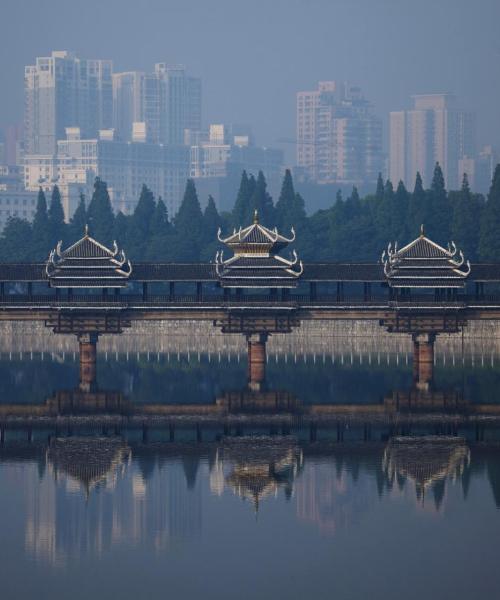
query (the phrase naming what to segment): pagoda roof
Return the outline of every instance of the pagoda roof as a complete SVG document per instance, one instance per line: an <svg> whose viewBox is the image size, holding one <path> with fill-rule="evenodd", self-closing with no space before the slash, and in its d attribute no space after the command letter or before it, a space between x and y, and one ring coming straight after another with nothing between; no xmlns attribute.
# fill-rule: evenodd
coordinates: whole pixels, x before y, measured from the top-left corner
<svg viewBox="0 0 500 600"><path fill-rule="evenodd" d="M257 211L256 210L253 224L234 233L225 239L221 238L219 229L218 239L229 247L235 253L231 258L224 260L223 251L218 251L215 258L215 270L222 287L245 288L288 288L295 287L299 278L303 271L303 266L294 250L290 260L277 255L279 251L295 240L295 234L292 228L292 237L289 239L279 234L276 228L270 230L259 223Z"/></svg>
<svg viewBox="0 0 500 600"><path fill-rule="evenodd" d="M255 211L253 223L247 227L238 230L234 229L233 233L225 238L221 238L221 228L218 232L218 240L231 248L235 253L243 253L248 250L253 254L262 252L267 253L272 251L276 253L291 243L295 241L295 233L293 227L291 230L292 237L288 238L282 235L278 232L276 227L272 230L260 224L257 210Z"/></svg>
<svg viewBox="0 0 500 600"><path fill-rule="evenodd" d="M465 281L471 271L470 262L466 262L462 251L459 251L453 241L445 248L425 236L422 225L420 236L399 250L396 244L389 244L387 250L383 252L381 261L384 266L384 273L391 287L442 288L458 288L464 287Z"/></svg>
<svg viewBox="0 0 500 600"><path fill-rule="evenodd" d="M84 237L66 249L62 251L62 241L58 243L55 249L51 251L46 266L46 271L51 287L94 288L119 287L125 287L132 272L132 267L123 250L119 250L117 244L113 241L113 249L108 248L90 236L86 226Z"/></svg>

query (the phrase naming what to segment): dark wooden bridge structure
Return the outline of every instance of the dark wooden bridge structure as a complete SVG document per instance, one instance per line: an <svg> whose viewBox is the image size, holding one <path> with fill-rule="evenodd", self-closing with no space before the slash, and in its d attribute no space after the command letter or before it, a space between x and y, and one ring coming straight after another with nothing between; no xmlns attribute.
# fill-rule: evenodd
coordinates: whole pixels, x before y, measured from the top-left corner
<svg viewBox="0 0 500 600"><path fill-rule="evenodd" d="M269 335L290 332L305 320L376 320L389 332L412 334L414 344L414 370L416 383L424 389L432 382L434 340L439 333L459 333L470 320L500 320L500 264L468 263L452 242L446 249L427 238L422 230L419 237L401 249L390 245L377 263L301 263L294 250L290 261L279 254L287 245L295 241L295 234L288 238L260 224L256 215L253 224L219 240L234 253L227 261L219 251L213 263L200 264L130 263L116 245L109 249L86 233L83 238L64 251L59 243L44 263L0 264L0 321L40 321L57 333L77 335L79 341L81 386L90 388L95 381L97 340L101 334L119 334L137 321L184 320L208 320L225 333L245 334L248 344L248 378L251 389L259 389L265 379L266 343Z"/></svg>

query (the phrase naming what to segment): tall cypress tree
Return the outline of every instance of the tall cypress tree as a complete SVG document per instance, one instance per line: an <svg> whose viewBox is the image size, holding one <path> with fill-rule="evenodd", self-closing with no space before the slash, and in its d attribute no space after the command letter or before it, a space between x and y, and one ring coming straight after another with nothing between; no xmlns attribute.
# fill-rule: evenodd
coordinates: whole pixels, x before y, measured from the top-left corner
<svg viewBox="0 0 500 600"><path fill-rule="evenodd" d="M409 237L408 226L409 199L409 195L403 182L400 180L397 187L394 198L394 208L396 215L396 233L395 235L396 239L403 241Z"/></svg>
<svg viewBox="0 0 500 600"><path fill-rule="evenodd" d="M145 184L143 184L141 190L140 198L135 208L131 221L131 225L129 235L129 252L135 257L139 257L143 255L145 251L151 235L152 222L154 217L156 206L153 194Z"/></svg>
<svg viewBox="0 0 500 600"><path fill-rule="evenodd" d="M89 227L91 235L101 243L109 245L112 241L114 226L114 215L106 183L97 176L94 183L94 190L91 201L89 205L87 214Z"/></svg>
<svg viewBox="0 0 500 600"><path fill-rule="evenodd" d="M373 218L379 247L385 247L389 241L395 240L395 234L393 223L394 214L393 213L394 208L393 206L394 196L393 185L388 179L381 192L377 189L377 196L372 201L372 205L374 204Z"/></svg>
<svg viewBox="0 0 500 600"><path fill-rule="evenodd" d="M168 213L167 208L161 196L160 196L156 205L151 225L151 234L153 237L158 235L162 235L170 229L170 225L168 217Z"/></svg>
<svg viewBox="0 0 500 600"><path fill-rule="evenodd" d="M218 212L213 196L209 195L207 205L203 214L203 247L200 258L204 261L212 261L219 244L217 237L218 229L222 227L222 219Z"/></svg>
<svg viewBox="0 0 500 600"><path fill-rule="evenodd" d="M233 225L237 230L241 226L243 227L247 225L246 218L250 211L250 202L251 194L249 178L245 170L242 173L238 194L232 211L232 219Z"/></svg>
<svg viewBox="0 0 500 600"><path fill-rule="evenodd" d="M450 230L451 213L447 195L443 173L439 163L436 163L430 190L430 209L429 222L426 226L426 229L429 233L430 237L441 243L445 243L449 240Z"/></svg>
<svg viewBox="0 0 500 600"><path fill-rule="evenodd" d="M159 197L156 206L151 229L151 238L146 253L147 260L168 261L176 258L173 246L175 242L172 226L169 221L167 208L161 197Z"/></svg>
<svg viewBox="0 0 500 600"><path fill-rule="evenodd" d="M379 172L377 180L377 183L375 196L377 200L381 201L384 197L384 190L385 188L381 173Z"/></svg>
<svg viewBox="0 0 500 600"><path fill-rule="evenodd" d="M132 248L132 256L130 253L131 244L130 243L131 216L118 211L118 212L114 218L113 225L113 233L112 238L117 241L118 245L125 250L128 256L134 258Z"/></svg>
<svg viewBox="0 0 500 600"><path fill-rule="evenodd" d="M33 236L32 235L33 255L33 260L40 260L46 258L51 250L49 221L48 217L47 204L45 194L41 187L40 188L38 194L35 214L32 226Z"/></svg>
<svg viewBox="0 0 500 600"><path fill-rule="evenodd" d="M414 189L409 199L408 216L407 222L408 226L408 237L412 238L417 236L420 229L421 225L427 226L427 200L421 176L417 171Z"/></svg>
<svg viewBox="0 0 500 600"><path fill-rule="evenodd" d="M262 171L259 171L255 186L255 188L251 198L251 215L248 215L247 224L251 222L254 212L258 212L260 222L269 227L274 226L275 220L273 200L267 191L267 183L264 175Z"/></svg>
<svg viewBox="0 0 500 600"><path fill-rule="evenodd" d="M32 228L27 220L16 217L10 217L7 222L0 238L0 255L2 259L8 262L22 262L30 260L46 260L48 253L45 249L37 255L33 256L33 232Z"/></svg>
<svg viewBox="0 0 500 600"><path fill-rule="evenodd" d="M500 228L500 164L498 164L495 169L493 178L486 203L483 212L481 223L479 245L479 255L481 260L488 261L497 261L500 254L500 238L499 234Z"/></svg>
<svg viewBox="0 0 500 600"><path fill-rule="evenodd" d="M52 190L50 207L48 211L48 215L51 244L56 244L59 240L64 240L66 228L64 218L64 211L62 205L60 192L58 187L56 184Z"/></svg>
<svg viewBox="0 0 500 600"><path fill-rule="evenodd" d="M186 185L184 196L174 222L175 228L175 246L176 255L179 260L194 261L199 260L199 256L202 244L203 236L203 216L197 194L195 185L193 179L188 179Z"/></svg>
<svg viewBox="0 0 500 600"><path fill-rule="evenodd" d="M80 193L79 203L77 208L74 213L70 221L70 232L69 234L71 242L75 242L83 236L87 222L87 213L86 208L85 197L83 193Z"/></svg>
<svg viewBox="0 0 500 600"><path fill-rule="evenodd" d="M209 195L207 205L203 214L203 221L204 239L207 244L217 241L217 232L222 223L221 218L217 210L213 196Z"/></svg>
<svg viewBox="0 0 500 600"><path fill-rule="evenodd" d="M293 216L295 200L295 193L291 171L286 169L282 184L280 195L276 205L276 223L279 229L285 229L289 227L289 223L293 220Z"/></svg>
<svg viewBox="0 0 500 600"><path fill-rule="evenodd" d="M476 259L479 240L479 235L482 207L482 203L477 195L473 195L470 190L467 174L463 174L462 189L458 192L450 192L450 201L453 213L451 228L451 237L464 252L467 257L472 260Z"/></svg>

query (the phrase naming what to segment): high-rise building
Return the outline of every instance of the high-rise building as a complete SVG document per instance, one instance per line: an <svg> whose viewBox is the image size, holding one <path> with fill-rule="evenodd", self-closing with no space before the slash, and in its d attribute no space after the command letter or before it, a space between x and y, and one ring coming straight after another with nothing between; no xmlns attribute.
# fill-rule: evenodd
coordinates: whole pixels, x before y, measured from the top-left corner
<svg viewBox="0 0 500 600"><path fill-rule="evenodd" d="M187 75L184 66L171 66L164 63L157 63L153 73L135 72L115 73L113 79L114 126L119 137L124 140L131 140L134 121L145 123L147 142L169 144L182 144L184 139L184 131L188 129L201 130L201 80Z"/></svg>
<svg viewBox="0 0 500 600"><path fill-rule="evenodd" d="M297 93L297 163L307 178L320 183L352 183L359 184L375 181L379 172L383 169L382 140L382 121L373 114L371 105L363 96L360 89L344 82L330 81L321 81L316 91L302 91Z"/></svg>
<svg viewBox="0 0 500 600"><path fill-rule="evenodd" d="M78 204L80 193L84 193L87 199L91 198L94 180L97 176L107 183L111 201L114 209L128 214L133 211L139 198L142 185L146 184L156 196L162 196L170 215L174 216L179 208L189 171L189 149L182 145L167 145L146 143L143 137L136 141L126 142L114 139L113 130L100 130L98 138L84 139L79 128L66 128L66 139L58 141L56 154L50 155L33 154L24 156L24 182L27 190L37 191L40 187L49 192L56 183L60 189L66 220L71 217Z"/></svg>
<svg viewBox="0 0 500 600"><path fill-rule="evenodd" d="M460 185L462 175L459 171L459 161L466 156L475 156L475 118L473 113L457 108L455 97L450 94L431 94L413 96L414 105L412 110L390 112L389 160L389 177L395 185L401 179L409 189L414 184L417 171L419 171L425 185L430 185L435 164L439 162L444 174L447 187L453 189Z"/></svg>
<svg viewBox="0 0 500 600"><path fill-rule="evenodd" d="M256 176L260 170L264 173L270 194L277 195L281 186L283 171L283 150L258 146L253 143L253 136L248 126L238 125L211 124L208 131L198 131L186 130L185 141L186 145L190 146L190 177L194 179L202 202L211 194L220 210L231 210L240 183L242 171L246 171Z"/></svg>
<svg viewBox="0 0 500 600"><path fill-rule="evenodd" d="M84 137L91 138L96 136L99 129L108 128L112 126L112 60L95 60L81 59L66 51L53 51L50 57L37 57L35 65L25 67L25 119L24 123L25 153L30 154L51 154L55 152L57 140L64 138L65 127L79 127Z"/></svg>
<svg viewBox="0 0 500 600"><path fill-rule="evenodd" d="M463 174L467 174L470 187L474 192L481 193L486 195L489 191L492 181L496 165L500 162L500 153L493 146L488 145L481 150L476 157L463 156L459 161L459 177L463 176Z"/></svg>

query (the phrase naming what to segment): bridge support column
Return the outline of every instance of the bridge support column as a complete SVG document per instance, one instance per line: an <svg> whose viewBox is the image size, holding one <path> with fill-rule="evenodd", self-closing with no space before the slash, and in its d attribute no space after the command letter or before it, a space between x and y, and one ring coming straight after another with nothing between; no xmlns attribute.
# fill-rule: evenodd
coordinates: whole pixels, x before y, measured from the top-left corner
<svg viewBox="0 0 500 600"><path fill-rule="evenodd" d="M255 391L260 391L262 388L265 381L266 369L266 344L268 337L268 333L247 334L248 356L248 384L249 388Z"/></svg>
<svg viewBox="0 0 500 600"><path fill-rule="evenodd" d="M436 337L436 333L414 333L412 337L414 346L413 355L413 373L417 389L424 391L428 391L432 384L434 371L434 345Z"/></svg>
<svg viewBox="0 0 500 600"><path fill-rule="evenodd" d="M87 392L92 391L96 383L96 364L98 333L84 333L78 335L80 368L80 389Z"/></svg>

